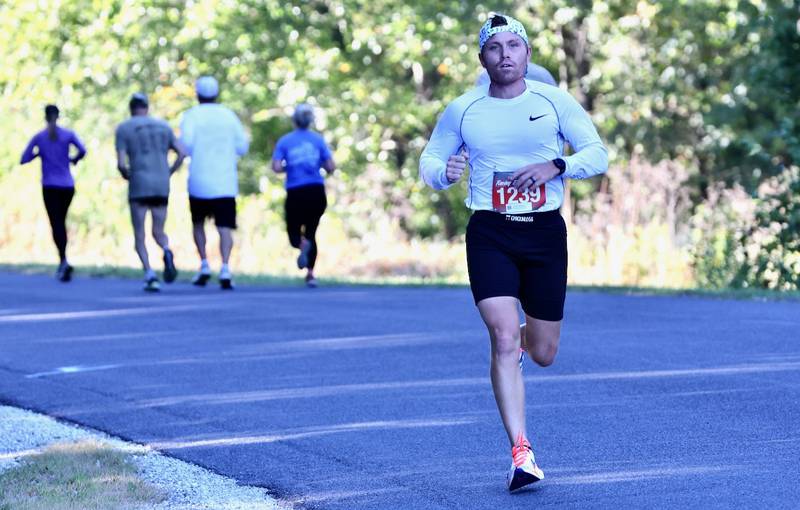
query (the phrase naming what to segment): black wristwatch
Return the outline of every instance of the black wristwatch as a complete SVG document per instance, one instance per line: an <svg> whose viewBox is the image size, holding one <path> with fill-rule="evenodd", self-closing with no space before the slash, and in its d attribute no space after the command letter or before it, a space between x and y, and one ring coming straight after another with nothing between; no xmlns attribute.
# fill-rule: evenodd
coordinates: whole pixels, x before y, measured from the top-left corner
<svg viewBox="0 0 800 510"><path fill-rule="evenodd" d="M558 176L563 175L566 170L566 162L561 158L557 158L553 160L552 161L552 162L556 167L559 171Z"/></svg>

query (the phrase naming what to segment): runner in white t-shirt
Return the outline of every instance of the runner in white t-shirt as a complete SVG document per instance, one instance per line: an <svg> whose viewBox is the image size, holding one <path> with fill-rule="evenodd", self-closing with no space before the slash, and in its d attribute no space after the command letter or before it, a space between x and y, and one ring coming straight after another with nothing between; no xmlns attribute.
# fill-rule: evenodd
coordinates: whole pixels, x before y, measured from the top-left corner
<svg viewBox="0 0 800 510"><path fill-rule="evenodd" d="M607 152L588 115L572 96L557 87L524 79L531 52L524 27L512 17L497 15L486 21L479 34L479 58L492 82L472 89L448 105L438 122L420 160L420 177L434 189L446 189L461 179L469 162L467 206L474 211L466 233L467 261L473 297L491 338L491 378L496 400L512 449L512 465L506 480L509 491L543 479L526 434L524 384L517 362L521 343L535 362L544 367L553 363L558 348L566 288L567 266L566 226L559 212L563 199L565 178L583 179L607 171ZM526 325L521 330L518 321L518 303L525 313ZM564 158L562 149L567 142L576 152Z"/></svg>
<svg viewBox="0 0 800 510"><path fill-rule="evenodd" d="M211 275L206 255L204 222L207 217L213 217L219 233L222 264L219 276L219 281L222 289L233 289L232 275L229 266L229 260L233 245L232 230L236 229L236 197L238 193L237 163L239 158L247 153L249 144L240 120L230 109L216 102L219 92L218 82L212 76L203 76L197 80L196 89L199 104L184 113L181 124L181 140L187 148L190 158L188 187L194 239L201 261L200 270L193 279L194 285L205 286Z"/></svg>

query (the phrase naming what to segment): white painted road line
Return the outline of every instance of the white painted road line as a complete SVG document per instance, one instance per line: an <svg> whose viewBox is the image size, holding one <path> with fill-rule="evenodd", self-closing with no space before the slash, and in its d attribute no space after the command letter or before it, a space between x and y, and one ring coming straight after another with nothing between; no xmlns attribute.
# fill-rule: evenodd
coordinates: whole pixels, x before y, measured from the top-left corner
<svg viewBox="0 0 800 510"><path fill-rule="evenodd" d="M85 372L90 372L108 370L122 367L122 365L110 364L112 365L86 366L70 366L60 367L50 371L29 374L24 377L29 378L39 378L49 376L58 375L73 374Z"/></svg>
<svg viewBox="0 0 800 510"><path fill-rule="evenodd" d="M7 315L0 316L0 323L37 322L70 320L79 319L87 319L142 315L198 309L198 306L186 306L156 307L148 307L96 310L23 314Z"/></svg>
<svg viewBox="0 0 800 510"><path fill-rule="evenodd" d="M186 395L147 400L139 402L139 407L154 407L185 404L194 402L206 405L265 401L301 398L316 398L330 396L339 396L350 393L405 389L480 386L489 386L489 380L485 377L404 381L291 388L267 389L258 391ZM694 377L725 376L793 371L800 371L800 361L790 363L771 363L688 369L640 371L605 372L540 376L529 376L523 379L528 383L559 382L577 382L649 379L673 377Z"/></svg>

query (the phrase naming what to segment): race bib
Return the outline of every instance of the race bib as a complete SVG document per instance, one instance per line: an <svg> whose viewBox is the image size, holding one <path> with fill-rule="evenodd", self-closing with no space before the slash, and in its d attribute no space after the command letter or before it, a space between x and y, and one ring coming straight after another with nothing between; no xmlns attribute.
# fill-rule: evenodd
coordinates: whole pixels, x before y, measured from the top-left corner
<svg viewBox="0 0 800 510"><path fill-rule="evenodd" d="M493 210L500 213L509 214L513 214L531 212L538 209L544 205L546 201L546 197L545 184L541 184L535 188L531 190L521 192L511 185L511 179L515 172L500 172L494 173L492 191L492 200Z"/></svg>

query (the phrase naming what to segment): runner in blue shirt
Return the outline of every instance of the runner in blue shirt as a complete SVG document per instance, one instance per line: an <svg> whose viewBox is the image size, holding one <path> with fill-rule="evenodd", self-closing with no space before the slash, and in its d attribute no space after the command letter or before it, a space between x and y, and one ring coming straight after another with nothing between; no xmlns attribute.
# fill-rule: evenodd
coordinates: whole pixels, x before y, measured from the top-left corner
<svg viewBox="0 0 800 510"><path fill-rule="evenodd" d="M310 129L314 119L313 108L307 104L301 104L296 107L292 118L296 129L280 138L277 143L272 158L272 169L277 173L286 173L285 185L287 192L285 207L285 215L289 239L292 246L300 250L297 263L299 269L307 268L306 282L309 287L317 287L317 282L314 276L314 269L318 251L315 235L318 225L327 205L324 182L320 169L324 169L329 176L335 169L335 164L330 151L321 135Z"/></svg>

